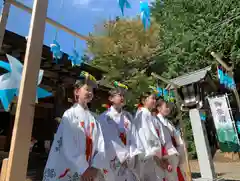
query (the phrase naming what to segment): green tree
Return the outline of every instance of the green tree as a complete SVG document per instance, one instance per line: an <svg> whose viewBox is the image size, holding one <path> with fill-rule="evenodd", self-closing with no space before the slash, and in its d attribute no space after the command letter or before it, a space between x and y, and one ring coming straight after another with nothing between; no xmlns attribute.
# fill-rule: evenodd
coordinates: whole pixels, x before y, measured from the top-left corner
<svg viewBox="0 0 240 181"><path fill-rule="evenodd" d="M240 1L234 0L224 0L226 1L218 0L164 0L164 5L160 0L156 0L152 8L152 15L156 20L161 28L162 31L160 35L162 45L160 50L155 55L159 57L155 59L157 65L159 60L167 60L167 69L163 72L157 72L168 78L173 78L193 70L197 70L206 66L216 64L216 61L210 56L211 50L222 54L224 60L231 64L232 62L237 68L240 64L240 27L239 29L240 21ZM187 136L188 149L189 153L192 157L196 156L191 129L191 126L188 118L185 118L185 125L188 131Z"/></svg>
<svg viewBox="0 0 240 181"><path fill-rule="evenodd" d="M148 69L155 61L154 56L154 52L157 52L161 47L160 38L160 26L153 21L150 29L144 32L143 26L139 18L133 19L120 19L118 18L114 21L108 21L101 24L95 27L95 32L89 37L91 37L88 43L88 50L94 57L92 64L101 68L102 69L107 71L106 78L106 82L119 81L127 85L131 89L128 100L127 98L128 104L134 105L138 97L141 92L147 89L149 85L153 83L153 79L145 74Z"/></svg>
<svg viewBox="0 0 240 181"><path fill-rule="evenodd" d="M175 77L191 70L195 70L205 66L215 64L215 62L210 55L211 51L222 53L223 58L230 63L239 64L240 60L240 30L239 26L240 22L240 1L234 0L224 0L226 1L218 0L165 0L163 5L160 0L157 0L152 9L152 15L161 26L162 32L160 35L162 44L161 48L157 54L159 58L168 60L168 65L164 75L168 77Z"/></svg>

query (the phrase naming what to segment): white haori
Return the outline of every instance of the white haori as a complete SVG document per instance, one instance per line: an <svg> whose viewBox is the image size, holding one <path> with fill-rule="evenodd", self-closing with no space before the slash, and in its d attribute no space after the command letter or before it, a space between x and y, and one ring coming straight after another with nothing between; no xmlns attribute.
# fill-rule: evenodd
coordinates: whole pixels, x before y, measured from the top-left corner
<svg viewBox="0 0 240 181"><path fill-rule="evenodd" d="M109 164L107 168L108 172L105 179L110 180L114 178L114 180L118 180L120 181L125 180L129 181L133 179L132 177L134 177L132 172L134 168L135 162L135 156L142 152L138 150L136 140L140 139L136 136L139 134L134 133L132 122L133 119L131 114L126 111L117 112L114 108L115 107L111 107L99 116L99 121L102 127L104 138L106 144L105 146L107 158Z"/></svg>
<svg viewBox="0 0 240 181"><path fill-rule="evenodd" d="M78 180L88 167L94 167L100 170L106 167L105 156L105 152L104 141L102 131L100 126L95 119L89 110L83 109L83 107L78 104L74 104L71 108L66 111L63 116L57 132L54 139L48 159L44 172L43 177L43 181L51 181L62 180L60 181ZM98 181L103 179L102 176L94 180Z"/></svg>

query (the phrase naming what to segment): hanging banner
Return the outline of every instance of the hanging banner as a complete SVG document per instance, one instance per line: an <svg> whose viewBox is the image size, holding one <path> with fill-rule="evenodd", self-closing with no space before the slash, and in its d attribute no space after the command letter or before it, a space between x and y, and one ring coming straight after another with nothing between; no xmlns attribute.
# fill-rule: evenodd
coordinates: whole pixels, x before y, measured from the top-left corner
<svg viewBox="0 0 240 181"><path fill-rule="evenodd" d="M218 140L219 142L220 150L224 152L238 152L240 149L239 141L238 136L234 122L231 111L228 105L228 98L224 95L212 98L208 98L209 103L217 133Z"/></svg>

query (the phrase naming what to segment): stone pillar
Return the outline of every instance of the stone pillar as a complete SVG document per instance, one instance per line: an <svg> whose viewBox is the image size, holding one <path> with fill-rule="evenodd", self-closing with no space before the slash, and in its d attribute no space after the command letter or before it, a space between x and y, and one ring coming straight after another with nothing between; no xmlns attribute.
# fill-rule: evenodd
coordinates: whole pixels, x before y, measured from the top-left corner
<svg viewBox="0 0 240 181"><path fill-rule="evenodd" d="M191 122L194 139L195 144L197 152L198 160L199 165L202 179L200 180L206 180L211 181L216 179L216 176L212 158L208 140L205 126L200 117L199 110L197 109L190 109L189 111L189 115Z"/></svg>

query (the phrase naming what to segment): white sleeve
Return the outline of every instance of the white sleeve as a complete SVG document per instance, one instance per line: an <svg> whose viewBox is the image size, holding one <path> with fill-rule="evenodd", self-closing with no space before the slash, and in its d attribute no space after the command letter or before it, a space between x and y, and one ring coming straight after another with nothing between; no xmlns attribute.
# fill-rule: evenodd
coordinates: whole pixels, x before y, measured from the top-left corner
<svg viewBox="0 0 240 181"><path fill-rule="evenodd" d="M94 142L95 146L95 150L94 155L92 160L92 164L91 166L99 169L103 169L107 167L106 157L105 152L105 144L103 136L102 130L99 123L96 122L97 132L95 139L94 137L95 143Z"/></svg>
<svg viewBox="0 0 240 181"><path fill-rule="evenodd" d="M141 142L140 135L139 137L138 130L136 128L135 124L131 123L130 131L128 133L127 138L128 136L128 140L129 150L130 158L134 158L133 157L140 154L143 155L145 152Z"/></svg>
<svg viewBox="0 0 240 181"><path fill-rule="evenodd" d="M161 156L161 150L162 148L161 143L158 137L157 133L153 124L153 117L150 115L144 112L140 112L137 116L135 121L134 122L138 131L139 136L143 149L144 147L145 153L145 157L150 157L158 153L158 156Z"/></svg>
<svg viewBox="0 0 240 181"><path fill-rule="evenodd" d="M160 120L156 117L155 117L154 121L154 125L157 133L162 145L164 145L166 142L166 129L164 129L164 127Z"/></svg>
<svg viewBox="0 0 240 181"><path fill-rule="evenodd" d="M85 143L86 143L85 139L85 135L83 131L79 128L79 126L74 123L71 122L71 118L66 114L68 113L64 113L61 124L64 124L62 125L63 131L63 136L62 141L63 153L65 157L67 162L69 163L70 169L75 171L82 175L89 166L88 162L86 161L85 148Z"/></svg>
<svg viewBox="0 0 240 181"><path fill-rule="evenodd" d="M112 128L107 122L107 118L108 119L106 114L105 114L101 116L100 124L102 129L104 140L106 144L105 143L106 156L108 155L106 154L112 155L112 154L116 155L121 163L123 163L128 157L129 156L128 149L125 148L125 145L124 145L119 137L118 132L117 130ZM110 157L105 158L108 160L109 158Z"/></svg>
<svg viewBox="0 0 240 181"><path fill-rule="evenodd" d="M178 133L175 127L173 127L174 134L174 138L177 144L177 151L179 152L180 158L180 164L182 164L185 160L184 158L186 157L184 147L185 146L184 143L183 138L182 140L181 134Z"/></svg>

